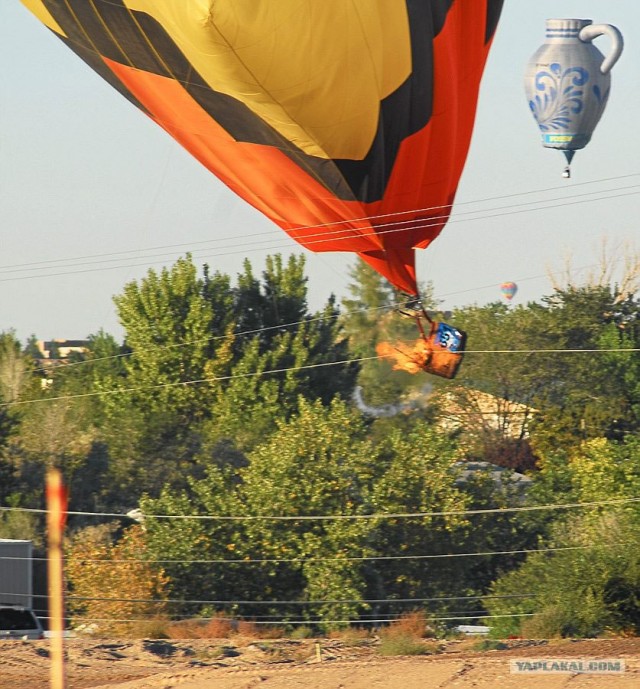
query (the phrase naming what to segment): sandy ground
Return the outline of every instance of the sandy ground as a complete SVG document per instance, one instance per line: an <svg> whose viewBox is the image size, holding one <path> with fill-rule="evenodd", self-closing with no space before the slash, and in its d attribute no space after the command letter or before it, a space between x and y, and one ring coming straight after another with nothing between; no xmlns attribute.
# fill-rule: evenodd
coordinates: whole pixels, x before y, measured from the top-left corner
<svg viewBox="0 0 640 689"><path fill-rule="evenodd" d="M275 689L534 689L640 689L640 639L569 641L511 641L508 649L476 652L477 639L442 643L425 641L432 655L405 657L381 657L375 641L313 640L233 640L99 640L71 639L66 642L67 689ZM49 641L1 641L0 646L0 689L47 689L49 685ZM614 675L578 674L551 674L523 675L510 673L510 661L516 659L618 659L626 661L626 672Z"/></svg>

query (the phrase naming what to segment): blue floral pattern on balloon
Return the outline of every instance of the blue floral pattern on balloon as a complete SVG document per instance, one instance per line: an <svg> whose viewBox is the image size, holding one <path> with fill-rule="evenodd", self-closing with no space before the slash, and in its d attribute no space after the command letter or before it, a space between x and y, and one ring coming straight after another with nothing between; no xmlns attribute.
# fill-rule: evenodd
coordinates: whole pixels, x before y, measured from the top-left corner
<svg viewBox="0 0 640 689"><path fill-rule="evenodd" d="M540 70L535 77L535 86L538 93L533 100L529 100L529 106L536 120L541 131L559 130L568 129L572 119L572 115L580 113L584 106L585 91L590 78L589 72L581 67L571 67L563 70L559 63L552 63L547 70ZM594 90L596 97L601 97L600 90L597 86Z"/></svg>

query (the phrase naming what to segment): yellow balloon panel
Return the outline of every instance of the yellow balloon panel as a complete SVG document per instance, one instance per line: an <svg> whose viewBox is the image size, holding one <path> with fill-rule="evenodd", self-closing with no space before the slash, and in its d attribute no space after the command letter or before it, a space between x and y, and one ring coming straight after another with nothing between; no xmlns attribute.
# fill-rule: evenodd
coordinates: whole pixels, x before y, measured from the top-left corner
<svg viewBox="0 0 640 689"><path fill-rule="evenodd" d="M45 25L50 29L62 36L66 35L59 25L51 15L49 11L43 3L43 0L21 0L22 3Z"/></svg>
<svg viewBox="0 0 640 689"><path fill-rule="evenodd" d="M325 158L362 160L369 150L378 128L380 101L399 87L411 73L411 60L408 17L405 3L382 0L322 0L310 3L306 0L281 0L257 3L253 0L124 0L129 10L145 12L154 18L174 40L194 68L213 90L236 98L287 139L307 154Z"/></svg>

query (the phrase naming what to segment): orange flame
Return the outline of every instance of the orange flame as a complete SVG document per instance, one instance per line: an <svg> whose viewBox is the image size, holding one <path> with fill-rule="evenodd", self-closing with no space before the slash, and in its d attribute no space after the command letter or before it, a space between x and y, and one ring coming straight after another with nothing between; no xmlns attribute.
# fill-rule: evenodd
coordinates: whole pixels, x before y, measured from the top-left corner
<svg viewBox="0 0 640 689"><path fill-rule="evenodd" d="M425 370L424 368L430 357L431 353L426 342L422 339L418 339L413 345L399 342L392 344L388 342L381 342L376 345L376 351L378 356L389 359L395 362L393 366L393 370L402 370L414 374Z"/></svg>

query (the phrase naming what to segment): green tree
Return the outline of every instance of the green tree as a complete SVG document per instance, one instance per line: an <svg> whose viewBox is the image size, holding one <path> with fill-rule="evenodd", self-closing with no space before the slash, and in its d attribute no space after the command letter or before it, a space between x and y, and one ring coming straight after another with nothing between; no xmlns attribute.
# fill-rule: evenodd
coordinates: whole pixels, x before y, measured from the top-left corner
<svg viewBox="0 0 640 689"><path fill-rule="evenodd" d="M557 447L559 443L567 446L585 439L603 437L620 440L627 433L637 430L640 422L637 374L640 361L639 353L624 351L638 347L640 333L634 323L639 312L638 305L628 298L622 313L618 306L614 288L599 286L563 290L547 300L549 346L562 350L587 350L583 353L572 353L556 356L555 365L550 368L544 396L540 396L540 410L533 428L537 445L543 448ZM597 352L602 349L613 349L619 352Z"/></svg>
<svg viewBox="0 0 640 689"><path fill-rule="evenodd" d="M179 259L170 269L164 269L159 273L151 269L139 283L133 282L126 285L122 294L115 297L119 318L126 332L126 343L132 354L125 361L128 388L133 388L131 395L147 412L163 415L165 425L172 425L174 432L202 418L211 401L206 386L190 384L208 377L207 363L215 356L216 341L212 329L213 312L203 292L203 281L199 278L191 257Z"/></svg>
<svg viewBox="0 0 640 689"><path fill-rule="evenodd" d="M362 422L344 403L337 400L325 408L319 400L312 402L301 400L298 414L288 422L280 421L277 430L270 439L250 453L248 466L236 469L209 467L205 480L191 482L190 492L175 495L165 490L160 500L143 502L144 511L156 513L179 509L201 514L246 517L244 521L232 521L188 523L149 520L150 548L158 552L167 548L190 554L188 559L235 560L227 563L215 562L203 568L197 565L185 572L185 564L167 570L176 591L206 592L216 598L244 600L304 599L321 601L334 599L339 591L343 598L357 600L364 588L360 564L343 558L368 553L367 534L371 527L369 520L296 520L298 515L356 515L368 510L368 487L370 483L372 450L365 438ZM355 603L342 605L327 603L313 609L328 617L351 615L359 606ZM259 518L269 515L284 517L283 521ZM240 614L255 614L256 610L248 606ZM282 614L283 610L276 606L271 613Z"/></svg>
<svg viewBox="0 0 640 689"><path fill-rule="evenodd" d="M10 404L22 398L25 393L29 393L33 385L32 377L33 363L29 356L23 353L20 343L16 338L13 331L0 333L0 394L6 403Z"/></svg>
<svg viewBox="0 0 640 689"><path fill-rule="evenodd" d="M632 350L638 347L637 306L630 297L621 305L616 304L615 290L606 286L560 289L541 303L510 308L498 303L461 309L456 315L457 323L469 333L469 352L456 381L461 385L458 403L474 419L474 407L468 403L470 389L486 392L504 401L500 427L483 428L480 422L466 429L481 439L480 454L486 454L493 446L493 461L505 461L514 467L523 459L525 467L532 458L526 456L527 435L531 434L531 443L537 452L570 446L587 438L606 437L619 439L639 427L637 377L640 355ZM615 351L598 353L607 348Z"/></svg>
<svg viewBox="0 0 640 689"><path fill-rule="evenodd" d="M261 281L254 277L250 264L246 261L244 272L238 278L234 308L238 320L229 366L229 379L214 383L215 398L210 419L206 426L207 446L204 453L207 457L222 442L233 442L241 451L248 451L275 429L275 419L288 419L297 410L299 399L319 399L327 406L336 395L346 398L351 395L358 370L357 366L349 362L348 343L343 332L334 298L330 298L321 312L311 315L307 308L307 279L304 275L304 258L292 256L285 265L280 256L269 257Z"/></svg>
<svg viewBox="0 0 640 689"><path fill-rule="evenodd" d="M463 516L453 514L449 516L431 516L404 518L386 518L379 521L372 541L376 552L382 559L369 565L369 597L376 599L415 599L455 595L453 591L464 590L463 586L458 587L465 564L456 558L422 559L423 555L446 555L452 552L460 552L459 543L469 525ZM428 425L417 421L407 430L395 429L381 446L373 493L374 512L393 514L445 512L465 511L469 497L455 486L456 477L453 466L458 456L456 446L447 436ZM383 611L396 614L407 609L403 605L390 603Z"/></svg>
<svg viewBox="0 0 640 689"><path fill-rule="evenodd" d="M4 500L18 489L18 481L16 460L11 451L11 444L19 428L20 418L15 402L19 401L30 388L30 379L32 364L30 360L22 354L20 344L16 339L13 331L0 333L0 500Z"/></svg>
<svg viewBox="0 0 640 689"><path fill-rule="evenodd" d="M288 421L279 420L277 432L249 453L246 466L208 466L204 479L190 481L190 489L179 493L166 489L159 500L144 500L142 509L149 514L196 514L210 519L184 520L147 520L151 550L182 562L167 566L175 596L206 596L230 601L228 608L240 615L264 614L319 617L326 621L352 619L371 610L375 614L403 611L403 604L371 607L365 599L406 598L451 595L458 582L469 588L470 580L460 559L423 561L420 555L455 552L472 540L470 526L462 516L377 518L370 515L384 513L463 511L469 498L454 485L455 446L443 435L418 423L409 433L394 432L383 442L373 442L368 424L342 401L336 400L328 407L301 399L298 412ZM314 602L314 607L297 605L231 605L233 600ZM485 592L480 585L472 591ZM306 515L322 519L302 519Z"/></svg>
<svg viewBox="0 0 640 689"><path fill-rule="evenodd" d="M528 556L523 565L499 577L492 588L492 594L512 597L487 600L487 606L493 614L523 615L523 619L509 618L511 622L498 623L497 634L516 633L522 623L522 633L557 636L591 636L609 629L616 631L638 631L640 620L632 602L640 597L640 513L634 502L620 505L609 504L556 514L539 546L558 549ZM568 456L545 459L531 498L550 504L561 501L589 503L636 498L640 489L640 446L636 437L620 443L597 438L583 443ZM525 625L526 616L532 617Z"/></svg>
<svg viewBox="0 0 640 689"><path fill-rule="evenodd" d="M348 360L348 351L333 298L319 314L308 313L304 258L292 256L286 262L279 256L269 257L261 279L256 278L248 261L233 287L230 277L205 267L201 278L190 256L180 259L174 266L158 273L152 270L141 281L129 283L115 300L126 335L124 356L103 361L97 356L92 388L102 393L99 404L103 440L110 455L114 484L130 496L127 484L157 496L164 483L184 487L187 475L200 476L209 462L243 462L241 456L274 431L276 418L288 419L296 410L299 398L320 399L327 405L336 395L349 396L358 370L349 363L333 367L327 376L325 366ZM113 345L101 335L91 347L113 352Z"/></svg>

